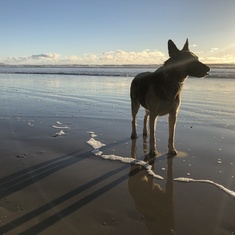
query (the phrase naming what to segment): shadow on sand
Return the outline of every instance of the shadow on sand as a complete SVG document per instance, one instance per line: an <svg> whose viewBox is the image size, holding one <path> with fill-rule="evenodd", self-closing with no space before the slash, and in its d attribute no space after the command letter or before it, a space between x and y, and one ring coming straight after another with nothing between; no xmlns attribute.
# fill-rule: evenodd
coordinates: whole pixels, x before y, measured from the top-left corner
<svg viewBox="0 0 235 235"><path fill-rule="evenodd" d="M144 216L146 225L152 234L158 234L159 231L162 234L174 234L173 199L172 163L173 159L168 157L168 169L166 187L165 193L159 185L153 182L153 177L149 176L144 169L136 165L131 166L129 175L125 172L122 176L100 188L86 196L78 200L69 206L50 216L42 221L18 234L25 235L31 235L40 233L57 222L83 207L98 197L104 194L124 181L128 180L129 191L135 203L136 207ZM5 197L26 187L70 165L81 161L91 156L91 151L83 153L80 150L72 153L41 163L26 169L5 177L0 180L0 184L1 188L0 193L1 198ZM123 165L116 170L111 170L96 178L57 198L43 205L0 227L1 233L6 233L24 224L67 201L83 192L109 178L129 168L129 165ZM135 157L134 148L135 150L135 139L132 143L132 157ZM155 158L148 163L154 165ZM117 145L126 140L122 140L116 143ZM110 147L107 145L106 149Z"/></svg>
<svg viewBox="0 0 235 235"><path fill-rule="evenodd" d="M80 150L66 155L62 156L36 165L10 175L0 179L0 198L3 198L12 194L13 193L23 189L28 186L64 168L93 156L91 151L82 154ZM115 170L111 170L100 176L59 197L28 213L0 227L1 234L6 233L18 227L51 209L67 201L73 197L105 180L108 178L117 174L123 170L129 167L125 165ZM18 234L27 234L31 235L33 234L37 234L41 232L55 223L69 215L98 197L113 188L120 183L128 179L128 175L126 174L121 177L104 186L92 193L82 198L68 207L49 217L24 231ZM114 146L114 144L105 147L106 149L110 148ZM127 139L119 141L115 145L125 141Z"/></svg>

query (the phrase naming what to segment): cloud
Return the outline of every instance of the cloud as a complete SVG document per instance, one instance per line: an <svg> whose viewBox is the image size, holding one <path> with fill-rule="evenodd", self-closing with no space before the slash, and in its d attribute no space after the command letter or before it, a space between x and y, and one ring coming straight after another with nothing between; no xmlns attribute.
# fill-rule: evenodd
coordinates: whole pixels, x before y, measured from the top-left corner
<svg viewBox="0 0 235 235"><path fill-rule="evenodd" d="M31 56L12 57L8 57L2 60L3 63L16 64L34 64L34 63L38 64L42 64L50 62L55 62L60 61L60 55L55 53L49 53L47 54L34 54Z"/></svg>
<svg viewBox="0 0 235 235"><path fill-rule="evenodd" d="M208 56L204 58L203 57L203 61L206 61L204 62L213 64L220 63L234 63L235 61L235 57L231 55L227 54L228 55L219 56L221 57L212 56Z"/></svg>
<svg viewBox="0 0 235 235"><path fill-rule="evenodd" d="M51 53L47 54L39 54L35 55L35 54L30 57L33 59L39 60L44 59L49 59L49 60L53 59L54 60L59 58L61 56L58 54L54 53Z"/></svg>
<svg viewBox="0 0 235 235"><path fill-rule="evenodd" d="M219 50L219 48L211 48L210 52L212 53L220 51Z"/></svg>
<svg viewBox="0 0 235 235"><path fill-rule="evenodd" d="M2 63L17 64L27 63L30 59L30 57L20 56L22 57L8 57L4 59L1 60Z"/></svg>
<svg viewBox="0 0 235 235"><path fill-rule="evenodd" d="M213 64L214 63L235 63L235 47L233 47L226 49L222 49L215 47L212 47L208 53L203 53L203 60L204 62Z"/></svg>
<svg viewBox="0 0 235 235"><path fill-rule="evenodd" d="M99 54L91 53L79 55L73 55L67 56L56 53L50 53L34 54L30 56L14 57L9 57L4 59L0 59L0 63L15 64L43 64L41 65L50 64L88 64L92 65L115 64L161 64L168 59L168 55L164 54L164 53L157 50L153 50L147 49L140 51L127 51L119 49L115 51L105 51ZM199 56L200 60L206 63L230 63L235 62L235 57L234 53L230 50L230 53L223 51L218 48L213 48L207 53L202 51L198 51L195 53Z"/></svg>
<svg viewBox="0 0 235 235"><path fill-rule="evenodd" d="M19 64L162 64L167 58L164 53L156 50L152 50L146 49L142 51L125 51L120 49L115 51L108 51L98 54L92 54L94 53L80 55L80 56L75 55L69 56L65 56L55 53L51 53L33 54L32 56L24 57L9 57L2 62L8 63Z"/></svg>
<svg viewBox="0 0 235 235"><path fill-rule="evenodd" d="M139 52L131 51L130 52L122 50L118 49L120 50L105 52L101 54L103 55L98 55L99 61L103 63L104 64L110 64L114 63L119 64L156 64L163 63L167 58L164 53L161 52L156 50L152 51L148 49Z"/></svg>

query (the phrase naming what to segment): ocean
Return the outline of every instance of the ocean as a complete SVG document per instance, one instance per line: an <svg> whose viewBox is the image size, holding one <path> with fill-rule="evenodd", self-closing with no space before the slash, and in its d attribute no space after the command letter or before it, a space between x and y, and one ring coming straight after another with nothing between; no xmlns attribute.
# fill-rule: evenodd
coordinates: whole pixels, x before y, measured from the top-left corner
<svg viewBox="0 0 235 235"><path fill-rule="evenodd" d="M43 65L39 66L33 65L0 65L0 74L46 74L61 75L94 76L104 76L127 77L133 77L142 72L149 71L154 71L161 65L101 65L103 66L97 65ZM235 64L219 64L215 65L210 65L211 69L210 74L208 77L234 79L235 77Z"/></svg>

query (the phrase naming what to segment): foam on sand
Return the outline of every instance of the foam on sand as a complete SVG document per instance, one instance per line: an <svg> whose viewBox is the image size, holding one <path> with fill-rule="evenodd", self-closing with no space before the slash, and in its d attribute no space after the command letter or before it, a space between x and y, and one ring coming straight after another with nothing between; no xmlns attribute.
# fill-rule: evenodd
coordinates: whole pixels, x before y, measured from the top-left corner
<svg viewBox="0 0 235 235"><path fill-rule="evenodd" d="M97 156L101 156L103 152L99 150L100 148L105 146L105 144L101 143L101 142L94 139L94 137L96 137L95 133L91 131L86 133L92 134L91 135L91 137L87 142L88 144L93 147L93 149L92 153Z"/></svg>
<svg viewBox="0 0 235 235"><path fill-rule="evenodd" d="M52 125L52 128L57 129L70 129L70 127L66 126L60 126Z"/></svg>
<svg viewBox="0 0 235 235"><path fill-rule="evenodd" d="M104 144L102 143L101 142L94 139L95 138L89 138L91 139L86 142L94 148L94 149L98 149L107 145Z"/></svg>
<svg viewBox="0 0 235 235"><path fill-rule="evenodd" d="M204 183L211 184L222 190L226 193L233 198L235 198L235 192L231 190L228 189L222 185L219 184L214 182L215 181L207 180L202 180L204 179L196 180L191 178L179 177L180 178L175 178L174 181L185 182L185 183L194 182Z"/></svg>
<svg viewBox="0 0 235 235"><path fill-rule="evenodd" d="M52 128L57 129L61 129L59 132L55 133L56 134L51 137L55 137L65 135L65 133L63 129L70 129L70 127L66 126L62 126L52 125ZM61 125L62 125L62 123L58 121L56 121L56 124Z"/></svg>
<svg viewBox="0 0 235 235"><path fill-rule="evenodd" d="M99 156L106 160L121 161L122 163L129 164L133 164L142 166L146 170L148 174L154 177L154 178L162 180L164 178L159 175L155 174L152 169L152 166L142 160L138 160L130 157L124 157L111 154L112 155L106 155L99 149L107 145L103 143L94 139L96 136L94 132L90 131L91 132L86 132L91 135L91 139L87 141L88 144L93 147L93 149L92 153L97 156ZM235 192L226 188L226 187L211 180L199 179L201 180L191 179L193 178L177 177L179 178L174 178L174 181L182 182L187 183L204 183L211 184L223 191L227 194L233 198L235 198ZM165 168L161 168L164 169L165 171Z"/></svg>
<svg viewBox="0 0 235 235"><path fill-rule="evenodd" d="M54 133L56 134L51 137L55 137L65 135L65 132L62 130L58 131L60 132Z"/></svg>
<svg viewBox="0 0 235 235"><path fill-rule="evenodd" d="M93 151L92 152L94 155L102 157L103 159L117 161L121 161L122 163L139 165L143 167L147 172L150 175L157 179L161 180L164 178L159 175L155 174L152 170L152 166L147 163L146 162L141 160L137 160L133 158L128 157L124 157L111 154L112 155L105 155L101 154L104 152L100 151L100 148L105 147L106 145L94 139L93 137L96 136L94 132L86 132L92 135L90 136L94 136L87 141L88 144L93 147Z"/></svg>

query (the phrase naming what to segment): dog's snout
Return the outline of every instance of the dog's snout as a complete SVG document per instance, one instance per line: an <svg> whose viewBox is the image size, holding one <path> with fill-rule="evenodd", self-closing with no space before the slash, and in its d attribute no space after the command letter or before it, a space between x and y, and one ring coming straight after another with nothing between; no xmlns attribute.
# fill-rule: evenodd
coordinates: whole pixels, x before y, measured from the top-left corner
<svg viewBox="0 0 235 235"><path fill-rule="evenodd" d="M210 67L209 67L206 65L205 64L206 68L205 71L206 69L206 75L209 75Z"/></svg>
<svg viewBox="0 0 235 235"><path fill-rule="evenodd" d="M210 71L210 67L200 62L198 63L200 63L199 70L201 70L202 75L204 76L210 74L208 72Z"/></svg>

